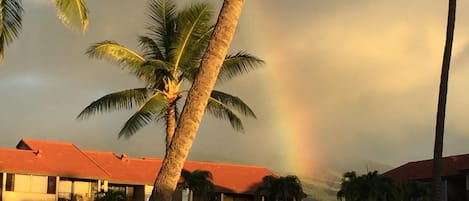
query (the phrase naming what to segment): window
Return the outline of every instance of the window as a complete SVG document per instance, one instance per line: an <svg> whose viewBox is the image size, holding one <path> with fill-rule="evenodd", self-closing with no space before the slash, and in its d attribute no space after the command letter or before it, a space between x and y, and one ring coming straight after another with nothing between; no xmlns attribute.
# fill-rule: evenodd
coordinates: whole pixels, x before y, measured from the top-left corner
<svg viewBox="0 0 469 201"><path fill-rule="evenodd" d="M126 188L126 197L131 198L135 197L134 196L134 187L128 186Z"/></svg>
<svg viewBox="0 0 469 201"><path fill-rule="evenodd" d="M47 187L47 194L55 194L56 192L56 177L50 176L48 176Z"/></svg>
<svg viewBox="0 0 469 201"><path fill-rule="evenodd" d="M127 198L133 198L134 196L134 188L133 186L117 185L112 185L114 186L109 186L109 190L117 192L116 191L124 192L125 193Z"/></svg>
<svg viewBox="0 0 469 201"><path fill-rule="evenodd" d="M14 191L14 185L15 181L14 183L15 179L14 174L9 174L8 172L7 176L5 190L8 191Z"/></svg>
<svg viewBox="0 0 469 201"><path fill-rule="evenodd" d="M0 192L1 194L1 190L3 189L3 174L4 173L0 172L0 182L1 180L0 185Z"/></svg>

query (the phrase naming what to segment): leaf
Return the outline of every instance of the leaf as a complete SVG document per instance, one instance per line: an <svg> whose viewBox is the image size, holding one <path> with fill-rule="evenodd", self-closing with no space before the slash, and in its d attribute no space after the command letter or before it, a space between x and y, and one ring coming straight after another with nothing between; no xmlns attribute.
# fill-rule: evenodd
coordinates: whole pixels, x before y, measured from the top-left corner
<svg viewBox="0 0 469 201"><path fill-rule="evenodd" d="M239 98L223 92L215 90L214 89L211 93L211 98L215 99L227 107L231 108L235 110L244 116L256 118L255 114L250 107Z"/></svg>
<svg viewBox="0 0 469 201"><path fill-rule="evenodd" d="M88 10L84 1L85 0L55 0L56 10L57 8L57 14L62 23L73 30L82 32L85 32L89 23L88 16Z"/></svg>
<svg viewBox="0 0 469 201"><path fill-rule="evenodd" d="M151 21L149 27L148 25L148 30L150 30L152 35L155 37L157 46L161 48L161 53L167 61L167 56L170 50L171 42L175 33L176 6L173 1L169 0L154 0L149 2L149 13Z"/></svg>
<svg viewBox="0 0 469 201"><path fill-rule="evenodd" d="M241 113L245 116L252 117L256 117L254 113L242 100L237 97L232 96L228 94L213 90L208 102L207 108L206 108L209 113L217 118L221 119L225 119L229 120L231 125L235 130L240 132L244 132L244 127L240 118L234 110Z"/></svg>
<svg viewBox="0 0 469 201"><path fill-rule="evenodd" d="M142 47L144 51L143 56L147 58L162 60L165 60L160 48L156 42L152 39L146 36L140 36L139 39L139 43L141 47Z"/></svg>
<svg viewBox="0 0 469 201"><path fill-rule="evenodd" d="M129 109L135 106L143 103L147 97L147 88L136 88L134 89L130 89L117 92L106 95L93 102L84 109L77 117L77 119L85 119L92 115L99 113L110 112L123 109Z"/></svg>
<svg viewBox="0 0 469 201"><path fill-rule="evenodd" d="M157 92L150 98L144 103L141 106L127 121L119 133L118 138L123 137L128 138L132 136L140 129L161 115L164 115L164 108L167 108L168 104L166 97L163 93Z"/></svg>
<svg viewBox="0 0 469 201"><path fill-rule="evenodd" d="M0 0L0 61L3 61L6 47L10 45L18 36L22 28L23 11L21 0Z"/></svg>
<svg viewBox="0 0 469 201"><path fill-rule="evenodd" d="M247 73L259 67L263 64L264 64L264 61L256 57L245 52L239 52L233 55L228 55L225 59L223 64L222 65L218 78L217 83L225 81L237 76Z"/></svg>
<svg viewBox="0 0 469 201"><path fill-rule="evenodd" d="M192 6L181 11L178 16L177 31L177 37L171 47L171 51L169 55L170 60L174 67L174 72L178 72L180 65L184 67L186 61L199 60L198 56L201 56L206 49L195 48L200 38L206 36L207 31L212 27L212 12L208 3L199 3L197 4L193 4Z"/></svg>
<svg viewBox="0 0 469 201"><path fill-rule="evenodd" d="M140 78L146 80L150 79L154 76L155 70L154 68L148 68L148 62L142 57L138 54L131 50L113 41L106 40L98 43L96 43L89 47L85 54L86 54L91 58L104 59L112 63L115 63L126 69L130 70L130 72L136 75Z"/></svg>

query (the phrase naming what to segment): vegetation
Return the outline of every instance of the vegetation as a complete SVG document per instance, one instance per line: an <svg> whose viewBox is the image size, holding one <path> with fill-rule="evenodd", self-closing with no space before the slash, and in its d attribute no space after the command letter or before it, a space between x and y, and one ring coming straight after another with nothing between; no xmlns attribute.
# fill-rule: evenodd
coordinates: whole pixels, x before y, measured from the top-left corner
<svg viewBox="0 0 469 201"><path fill-rule="evenodd" d="M184 189L188 189L192 192L193 192L194 197L200 198L203 201L209 201L213 199L215 195L215 187L213 183L212 182L212 174L208 171L200 170L196 170L192 172L183 169L181 173L181 177L183 178L183 182L177 187Z"/></svg>
<svg viewBox="0 0 469 201"><path fill-rule="evenodd" d="M150 26L147 27L148 34L138 38L142 51L141 55L115 42L107 40L92 45L85 54L92 58L103 59L117 64L133 73L144 82L145 86L139 88L123 90L106 95L91 103L78 115L78 119L84 119L97 113L110 112L123 109L130 109L135 106L139 106L137 110L125 123L118 136L131 137L140 129L151 122L163 120L166 126L166 146L170 145L179 117L178 104L187 93L188 89L181 89L184 82L192 83L198 72L203 53L207 48L210 37L213 31L213 16L210 5L206 3L195 3L188 7L177 12L175 2L168 0L149 1ZM254 113L249 106L238 97L219 91L212 91L208 102L207 111L217 118L229 120L234 129L241 132L245 129L241 120L241 116L256 118ZM250 71L259 66L263 61L245 52L240 52L224 57L223 66L218 81L220 83Z"/></svg>
<svg viewBox="0 0 469 201"><path fill-rule="evenodd" d="M23 13L24 11L21 0L2 0L0 3L0 61L3 61L6 47L10 45L13 41L18 38L20 31L22 28ZM74 30L85 32L88 24L88 10L85 4L84 0L54 0L57 11L57 15L66 26Z"/></svg>
<svg viewBox="0 0 469 201"><path fill-rule="evenodd" d="M401 184L392 178L380 175L379 175L377 171L373 171L363 175L357 176L355 172L348 172L344 173L340 189L337 193L337 199L340 200L344 199L347 201L361 201L365 200L372 201L413 201L425 198L428 198L430 191L429 185L424 183L414 182L410 182Z"/></svg>
<svg viewBox="0 0 469 201"><path fill-rule="evenodd" d="M103 194L100 194L96 196L95 201L127 201L126 195L125 192L121 191L117 191L109 190L109 191Z"/></svg>
<svg viewBox="0 0 469 201"><path fill-rule="evenodd" d="M202 59L200 69L188 94L177 129L175 130L174 137L163 161L162 166L156 180L150 201L158 200L159 201L170 201L177 184L179 175L195 138L203 115L209 101L211 94L216 82L226 56L235 32L244 2L244 0L225 0L222 7L210 41Z"/></svg>
<svg viewBox="0 0 469 201"><path fill-rule="evenodd" d="M293 175L283 177L269 176L264 176L261 186L257 190L256 194L260 196L264 196L266 201L282 201L301 200L307 196L303 191L301 182L298 177Z"/></svg>

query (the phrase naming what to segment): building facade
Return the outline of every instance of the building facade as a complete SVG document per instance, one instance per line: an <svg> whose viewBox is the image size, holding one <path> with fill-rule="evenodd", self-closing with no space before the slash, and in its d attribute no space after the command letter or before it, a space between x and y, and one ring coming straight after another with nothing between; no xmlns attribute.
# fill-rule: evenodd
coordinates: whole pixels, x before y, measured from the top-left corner
<svg viewBox="0 0 469 201"><path fill-rule="evenodd" d="M443 184L442 189L444 201L469 201L469 154L465 154L461 155L457 155L445 157L442 160L442 182ZM424 160L418 161L410 162L384 173L383 175L392 177L401 182L416 181L427 182L431 182L432 178L432 160Z"/></svg>
<svg viewBox="0 0 469 201"><path fill-rule="evenodd" d="M162 159L154 158L131 158L124 154L118 155L114 153L90 150L82 150L72 143L47 141L28 139L23 139L17 144L16 149L0 148L0 201L93 201L97 194L111 190L125 192L128 201L147 201L153 189L153 182L162 163ZM187 161L183 168L190 171L199 170L205 170L211 172L216 192L216 201L253 201L255 197L255 191L262 181L263 177L276 174L265 168L252 166L218 163ZM188 190L177 190L173 200L197 201Z"/></svg>

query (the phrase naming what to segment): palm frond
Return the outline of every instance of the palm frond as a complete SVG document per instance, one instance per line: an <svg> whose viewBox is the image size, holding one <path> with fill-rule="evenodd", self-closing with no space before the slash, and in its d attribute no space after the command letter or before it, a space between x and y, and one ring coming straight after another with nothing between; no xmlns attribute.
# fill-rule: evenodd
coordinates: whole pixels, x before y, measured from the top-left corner
<svg viewBox="0 0 469 201"><path fill-rule="evenodd" d="M209 4L205 3L197 3L199 4L194 4L178 13L177 33L177 37L171 47L170 58L169 56L171 62L174 66L174 71L178 71L180 66L184 66L184 61L198 60L197 55L201 55L205 49L194 49L201 38L206 36L207 32L212 26L212 22L213 12L212 12Z"/></svg>
<svg viewBox="0 0 469 201"><path fill-rule="evenodd" d="M173 38L175 32L176 6L172 0L154 0L149 2L149 15L151 20L150 24L147 29L151 32L149 33L154 36L158 45L161 49L160 49L163 56L167 59L167 56L170 50L171 42Z"/></svg>
<svg viewBox="0 0 469 201"><path fill-rule="evenodd" d="M256 57L245 52L238 52L238 53L230 55L228 55L225 59L220 71L217 82L220 82L228 80L239 75L241 75L249 72L259 67L263 64L264 64L264 61Z"/></svg>
<svg viewBox="0 0 469 201"><path fill-rule="evenodd" d="M89 47L85 54L86 54L91 58L103 59L108 61L112 63L116 63L122 67L127 69L132 73L145 80L148 79L154 75L154 69L148 67L145 62L147 62L144 58L135 52L123 46L116 42L107 40L97 43L96 43Z"/></svg>
<svg viewBox="0 0 469 201"><path fill-rule="evenodd" d="M130 138L134 134L140 129L145 126L150 122L156 119L161 115L164 115L163 109L167 107L168 103L167 102L166 97L162 92L157 92L150 98L144 103L141 106L126 122L121 130L118 135L119 138L123 136L126 138Z"/></svg>
<svg viewBox="0 0 469 201"><path fill-rule="evenodd" d="M82 32L85 32L89 23L88 14L88 10L84 1L85 0L55 0L56 10L57 8L57 14L58 16L65 25L74 30Z"/></svg>
<svg viewBox="0 0 469 201"><path fill-rule="evenodd" d="M93 102L84 109L77 117L77 119L85 119L89 117L98 113L110 112L123 109L129 109L135 106L143 103L147 97L147 88L136 88L134 89L130 89L117 92L106 95Z"/></svg>
<svg viewBox="0 0 469 201"><path fill-rule="evenodd" d="M237 114L230 109L230 108L216 100L217 99L209 98L208 103L206 109L208 113L214 116L219 119L228 120L229 120L231 125L236 131L240 132L244 132L244 127L241 120L237 115Z"/></svg>
<svg viewBox="0 0 469 201"><path fill-rule="evenodd" d="M144 36L139 36L139 43L140 45L143 49L144 50L143 57L152 59L165 60L165 58L164 58L160 48L156 42L152 39L150 37Z"/></svg>
<svg viewBox="0 0 469 201"><path fill-rule="evenodd" d="M250 107L239 98L223 92L215 90L214 89L211 93L211 98L215 99L227 107L231 108L235 110L239 113L247 117L251 117L256 118L255 114Z"/></svg>
<svg viewBox="0 0 469 201"><path fill-rule="evenodd" d="M212 91L211 97L209 98L208 103L206 109L208 113L219 119L225 120L229 120L230 123L233 128L234 129L239 132L244 132L244 127L240 118L236 112L232 109L237 109L242 106L238 105L234 107L233 101L231 97L227 97L223 95L220 95L215 92L215 97L213 97L214 92ZM255 117L254 113L247 107L248 108L243 108L246 110L245 114L247 114L251 113L250 117L251 116ZM244 104L239 104L241 105L246 104L242 103Z"/></svg>
<svg viewBox="0 0 469 201"><path fill-rule="evenodd" d="M208 46L210 39L214 29L214 25L213 25L206 30L206 32L199 36L199 38L190 45L186 51L186 52L190 53L191 56L182 58L179 66L180 70L181 71L185 73L184 78L189 79L187 80L193 81L198 72L201 62L203 55L205 51Z"/></svg>
<svg viewBox="0 0 469 201"><path fill-rule="evenodd" d="M3 61L6 47L14 41L18 36L22 28L23 11L21 0L2 0L0 3L0 61Z"/></svg>
<svg viewBox="0 0 469 201"><path fill-rule="evenodd" d="M142 64L140 69L139 70L136 74L147 83L148 87L152 89L162 89L163 85L163 80L168 77L170 79L174 80L174 78L171 71L170 70L170 66L165 62L161 60L149 59Z"/></svg>

